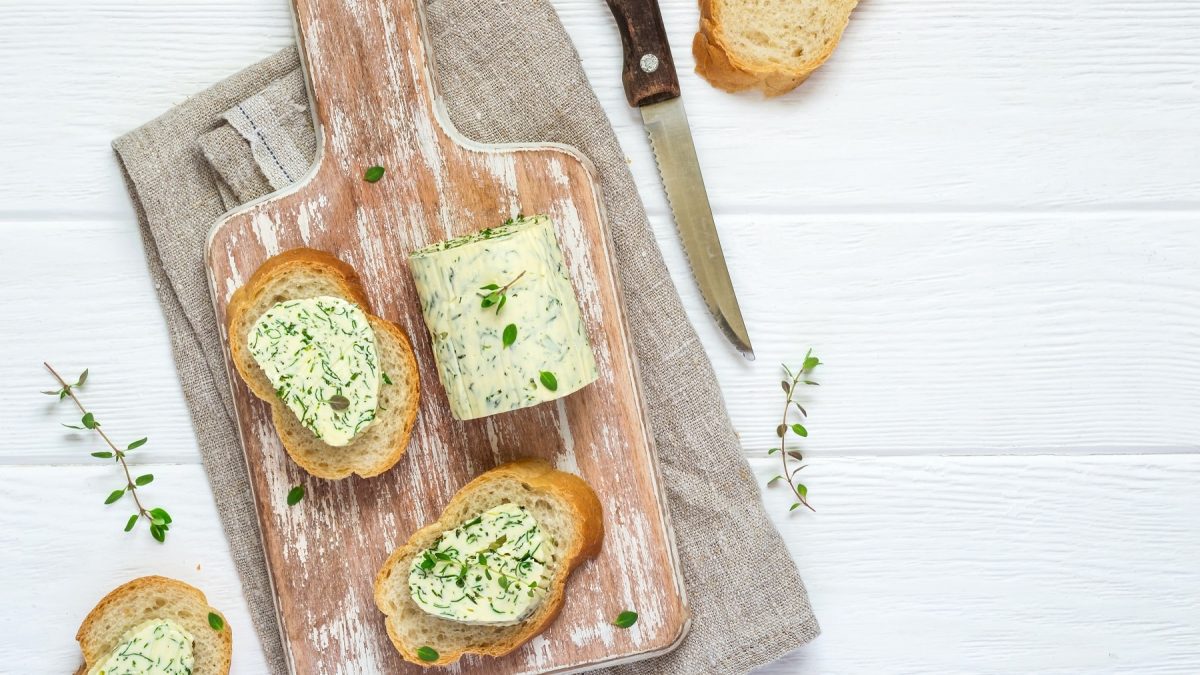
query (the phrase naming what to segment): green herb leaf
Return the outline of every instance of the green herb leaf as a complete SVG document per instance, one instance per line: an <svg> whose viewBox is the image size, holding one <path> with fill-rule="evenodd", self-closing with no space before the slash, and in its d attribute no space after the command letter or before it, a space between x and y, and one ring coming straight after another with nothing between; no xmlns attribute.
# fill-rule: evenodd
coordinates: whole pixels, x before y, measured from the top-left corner
<svg viewBox="0 0 1200 675"><path fill-rule="evenodd" d="M138 448L142 446L147 442L148 438L144 437L134 441L127 446L127 450L133 450Z"/></svg>
<svg viewBox="0 0 1200 675"><path fill-rule="evenodd" d="M99 425L96 421L92 413L88 412L89 413L84 414L81 421L83 426L88 429L93 429Z"/></svg>
<svg viewBox="0 0 1200 675"><path fill-rule="evenodd" d="M125 532L129 532L133 529L137 522L140 515L136 513L130 516L124 529Z"/></svg>
<svg viewBox="0 0 1200 675"><path fill-rule="evenodd" d="M542 371L540 374L540 380L543 386L544 386L551 391L556 391L558 387L557 379L553 373L548 371Z"/></svg>
<svg viewBox="0 0 1200 675"><path fill-rule="evenodd" d="M501 575L501 576L498 582L502 590L507 590L511 583L509 579L505 575Z"/></svg>
<svg viewBox="0 0 1200 675"><path fill-rule="evenodd" d="M62 390L44 390L40 392L47 395L55 396L59 396Z"/></svg>
<svg viewBox="0 0 1200 675"><path fill-rule="evenodd" d="M167 513L167 509L157 508L150 509L150 515L162 521L166 524L170 524L171 520L171 514Z"/></svg>
<svg viewBox="0 0 1200 675"><path fill-rule="evenodd" d="M800 424L796 423L791 425L791 428L794 433L802 437L807 437L808 433L805 427Z"/></svg>
<svg viewBox="0 0 1200 675"><path fill-rule="evenodd" d="M768 487L774 484L778 481L783 479L783 475L776 475L770 479L767 483Z"/></svg>
<svg viewBox="0 0 1200 675"><path fill-rule="evenodd" d="M638 618L638 614L633 611L627 610L621 612L613 622L613 625L620 628L629 628L635 624Z"/></svg>
<svg viewBox="0 0 1200 675"><path fill-rule="evenodd" d="M387 373L381 373L381 378L384 383L388 385L392 385L393 383Z"/></svg>
<svg viewBox="0 0 1200 675"><path fill-rule="evenodd" d="M364 174L364 180L370 183L374 183L380 180L383 176L385 172L384 167L376 165L368 168Z"/></svg>
<svg viewBox="0 0 1200 675"><path fill-rule="evenodd" d="M802 498L807 498L807 487L802 484L797 484L796 489Z"/></svg>
<svg viewBox="0 0 1200 675"><path fill-rule="evenodd" d="M288 505L293 506L299 503L305 497L305 488L301 485L297 485L289 490L286 499Z"/></svg>
<svg viewBox="0 0 1200 675"><path fill-rule="evenodd" d="M786 393L790 393L791 389L791 385L789 381L783 380L781 383L783 391Z"/></svg>
<svg viewBox="0 0 1200 675"><path fill-rule="evenodd" d="M789 511L793 511L800 507L802 505L798 502L794 503L793 503L789 509Z"/></svg>
<svg viewBox="0 0 1200 675"><path fill-rule="evenodd" d="M104 452L95 452L91 453L91 456L98 458L106 459L113 458L113 452L102 451Z"/></svg>
<svg viewBox="0 0 1200 675"><path fill-rule="evenodd" d="M803 362L802 369L803 372L808 372L812 370L821 363L818 357L812 356L807 356Z"/></svg>
<svg viewBox="0 0 1200 675"><path fill-rule="evenodd" d="M143 474L145 475L138 476L135 480L135 484L140 487L146 485L150 483L154 480L154 476L151 474Z"/></svg>
<svg viewBox="0 0 1200 675"><path fill-rule="evenodd" d="M779 448L772 448L768 451L768 455L772 455L780 450Z"/></svg>
<svg viewBox="0 0 1200 675"><path fill-rule="evenodd" d="M804 380L803 384L807 385L812 386L819 386L818 382L808 380Z"/></svg>
<svg viewBox="0 0 1200 675"><path fill-rule="evenodd" d="M124 494L125 488L124 488L111 492L104 502L105 505L109 505L119 500Z"/></svg>
<svg viewBox="0 0 1200 675"><path fill-rule="evenodd" d="M514 344L517 336L517 328L516 324L510 323L504 329L502 337L503 346L508 347Z"/></svg>
<svg viewBox="0 0 1200 675"><path fill-rule="evenodd" d="M78 425L72 425L64 423L61 423L63 427L69 428L72 429L81 430L85 428L85 427Z"/></svg>
<svg viewBox="0 0 1200 675"><path fill-rule="evenodd" d="M77 380L75 384L71 386L78 387L82 387L87 380L89 374L89 370L85 369L80 375Z"/></svg>
<svg viewBox="0 0 1200 675"><path fill-rule="evenodd" d="M507 294L501 294L499 298L499 302L497 304L496 313L499 314L501 310L507 302Z"/></svg>
<svg viewBox="0 0 1200 675"><path fill-rule="evenodd" d="M150 528L150 532L153 538L161 543L165 543L165 539L166 527L151 524Z"/></svg>
<svg viewBox="0 0 1200 675"><path fill-rule="evenodd" d="M423 560L420 565L421 569L428 571L434 568L437 563L427 550L424 554Z"/></svg>
<svg viewBox="0 0 1200 675"><path fill-rule="evenodd" d="M416 652L419 659L426 662L433 662L439 660L439 653L434 649L428 646L419 647Z"/></svg>
<svg viewBox="0 0 1200 675"><path fill-rule="evenodd" d="M218 614L214 612L210 612L208 615L208 623L212 629L218 631L223 630L225 623L223 618Z"/></svg>
<svg viewBox="0 0 1200 675"><path fill-rule="evenodd" d="M498 284L494 283L491 283L480 287L482 291L483 290L490 290L492 291L497 290L500 288Z"/></svg>

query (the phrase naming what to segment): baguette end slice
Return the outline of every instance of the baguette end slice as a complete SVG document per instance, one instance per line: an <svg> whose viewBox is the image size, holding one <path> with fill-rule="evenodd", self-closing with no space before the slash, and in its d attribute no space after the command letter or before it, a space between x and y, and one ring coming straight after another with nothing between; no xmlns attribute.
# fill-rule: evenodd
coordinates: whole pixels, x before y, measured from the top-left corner
<svg viewBox="0 0 1200 675"><path fill-rule="evenodd" d="M82 674L109 655L117 646L126 631L150 619L171 619L193 635L194 675L227 675L230 671L232 652L232 631L223 614L210 606L203 592L181 581L159 576L148 576L135 579L118 587L102 598L86 617L76 635L86 663L77 672ZM209 625L208 613L219 615L224 622L222 630L215 630Z"/></svg>
<svg viewBox="0 0 1200 675"><path fill-rule="evenodd" d="M329 253L307 248L298 248L276 255L261 265L248 282L234 293L227 310L227 330L231 359L237 371L254 395L271 405L273 421L286 452L305 471L320 478L339 479L354 474L364 477L379 475L394 466L405 453L418 410L419 380L415 357L407 335L398 325L375 316L361 282L352 267ZM367 315L374 333L381 367L393 382L381 384L379 399L380 410L376 420L348 445L338 447L328 445L316 437L276 395L271 382L250 353L246 340L256 320L277 302L321 295L340 297L359 306Z"/></svg>
<svg viewBox="0 0 1200 675"><path fill-rule="evenodd" d="M732 92L758 87L768 97L784 94L800 84L829 58L839 41L858 0L759 0L749 3L736 3L731 0L700 0L701 16L700 27L693 40L693 51L697 72L717 88Z"/></svg>
<svg viewBox="0 0 1200 675"><path fill-rule="evenodd" d="M544 460L526 459L503 465L476 477L453 497L438 520L414 533L383 565L375 581L375 603L384 614L389 638L405 660L423 666L448 665L467 653L496 657L508 654L545 630L556 618L563 605L568 578L577 567L600 552L604 535L602 509L598 498L583 478L557 470ZM479 513L509 500L530 509L545 533L559 542L548 568L551 580L544 597L528 618L514 625L494 626L465 624L430 615L418 607L409 594L408 575L414 558L432 545L440 535ZM428 662L420 659L416 652L425 645L438 651L438 659Z"/></svg>

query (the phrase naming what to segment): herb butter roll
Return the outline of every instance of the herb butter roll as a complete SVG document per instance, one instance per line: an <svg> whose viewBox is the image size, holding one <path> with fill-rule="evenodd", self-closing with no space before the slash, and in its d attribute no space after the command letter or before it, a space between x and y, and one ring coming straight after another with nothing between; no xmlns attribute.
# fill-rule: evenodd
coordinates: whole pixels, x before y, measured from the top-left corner
<svg viewBox="0 0 1200 675"><path fill-rule="evenodd" d="M452 412L457 419L468 420L522 408L565 396L593 382L598 376L593 352L551 220L545 216L512 219L503 225L425 247L410 255L410 265L441 378Z"/></svg>

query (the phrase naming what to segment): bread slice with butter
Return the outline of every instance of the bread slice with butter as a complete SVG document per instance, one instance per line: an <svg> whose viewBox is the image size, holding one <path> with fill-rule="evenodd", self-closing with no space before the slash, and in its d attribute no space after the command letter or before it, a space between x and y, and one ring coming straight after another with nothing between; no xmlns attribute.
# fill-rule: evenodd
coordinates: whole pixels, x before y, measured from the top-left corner
<svg viewBox="0 0 1200 675"><path fill-rule="evenodd" d="M328 253L300 247L268 259L233 296L229 304L227 329L232 362L254 395L271 404L274 423L287 454L311 475L335 480L354 474L369 478L390 469L405 452L417 412L420 386L416 362L408 337L398 325L373 315L365 290L353 268Z"/></svg>
<svg viewBox="0 0 1200 675"><path fill-rule="evenodd" d="M600 553L604 532L601 504L590 486L578 476L557 470L543 460L526 459L503 465L478 476L454 495L438 520L413 534L382 566L375 583L375 603L386 616L385 623L392 642L405 660L424 666L451 664L466 653L502 657L545 630L556 617L564 601L568 577L580 564Z"/></svg>
<svg viewBox="0 0 1200 675"><path fill-rule="evenodd" d="M827 60L839 42L858 0L700 0L701 21L693 42L696 71L716 87L729 91L759 88L768 96L776 96L794 89Z"/></svg>
<svg viewBox="0 0 1200 675"><path fill-rule="evenodd" d="M183 582L161 576L149 576L132 580L108 593L85 618L76 636L81 648L85 662L75 675L129 675L133 673L155 675L227 675L230 670L232 651L232 630L222 614L210 605L201 591Z"/></svg>

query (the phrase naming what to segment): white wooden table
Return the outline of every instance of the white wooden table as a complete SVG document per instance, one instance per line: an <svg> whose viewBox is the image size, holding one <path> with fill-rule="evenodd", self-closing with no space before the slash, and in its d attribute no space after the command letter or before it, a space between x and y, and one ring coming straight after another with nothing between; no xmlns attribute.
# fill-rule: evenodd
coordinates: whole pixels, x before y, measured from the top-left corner
<svg viewBox="0 0 1200 675"><path fill-rule="evenodd" d="M1200 673L1200 25L1200 4L1186 1L864 0L832 61L792 95L768 101L716 92L691 72L690 38L698 19L693 0L667 0L663 6L716 216L759 359L751 365L733 353L713 327L689 278L642 133L618 86L618 36L601 0L554 0L625 148L677 285L713 360L754 471L765 479L776 471L767 457L779 406L778 363L798 361L811 344L827 363L810 398L807 486L818 513L787 513L783 492L766 490L766 499L807 583L825 635L765 673ZM0 672L66 673L77 664L74 628L93 603L117 582L152 572L201 586L235 626L235 673L264 673L264 664L200 462L130 207L107 143L203 87L290 42L292 28L285 0L0 0L0 308L0 423L7 445L0 459ZM51 386L42 359L71 372L92 368L86 399L119 439L151 438L137 460L158 478L146 491L176 516L167 545L121 531L128 510L100 504L118 482L112 466L87 457L96 444L57 426L74 415L36 392Z"/></svg>

